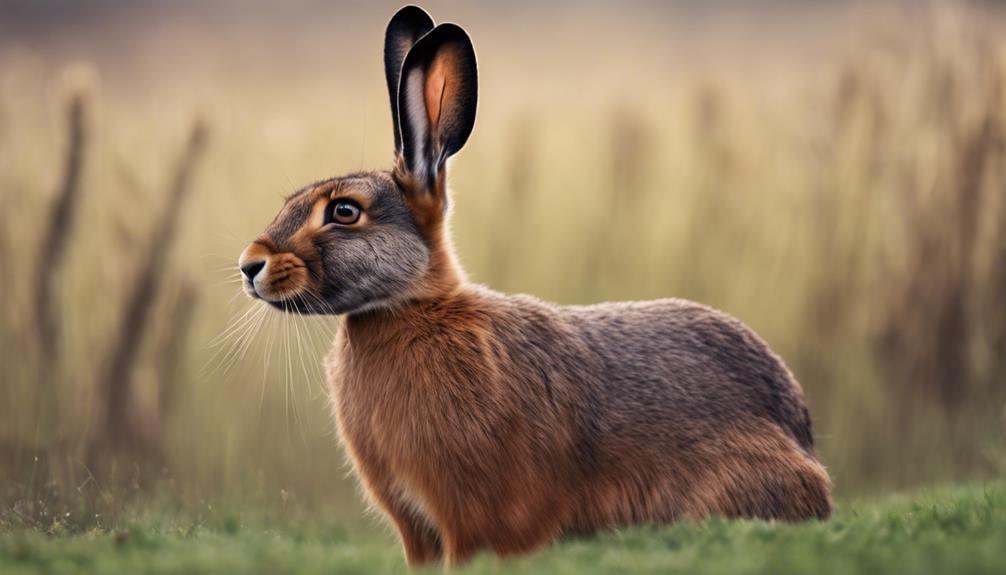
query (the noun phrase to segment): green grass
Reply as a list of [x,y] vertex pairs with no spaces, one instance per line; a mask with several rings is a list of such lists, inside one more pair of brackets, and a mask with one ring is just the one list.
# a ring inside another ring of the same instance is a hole
[[[832,521],[795,525],[713,519],[699,524],[632,528],[585,539],[564,542],[532,556],[506,561],[484,554],[459,573],[770,573],[774,574],[859,573],[1006,573],[1006,484],[1000,484],[934,490],[914,495],[841,502]],[[398,573],[406,568],[395,540],[389,533],[309,520],[302,523],[283,519],[280,527],[260,518],[244,521],[225,516],[214,520],[171,520],[161,516],[145,516],[117,529],[93,529],[77,533],[48,533],[36,530],[12,530],[0,534],[0,572],[9,575],[35,573]]]

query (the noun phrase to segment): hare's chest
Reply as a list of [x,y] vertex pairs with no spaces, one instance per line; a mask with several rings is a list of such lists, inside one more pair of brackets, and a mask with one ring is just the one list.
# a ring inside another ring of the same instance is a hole
[[351,448],[372,453],[389,469],[407,475],[423,475],[429,468],[440,469],[452,466],[455,462],[476,459],[497,441],[496,432],[508,429],[507,423],[515,420],[513,407],[506,400],[502,378],[489,359],[491,353],[475,338],[432,330],[424,334],[406,333],[400,337],[367,338],[356,335],[337,342],[329,363],[329,373],[335,414],[340,432]]
[[437,422],[443,414],[435,394],[429,393],[428,379],[421,370],[404,368],[393,358],[375,358],[368,355],[354,354],[350,348],[330,359],[329,380],[334,414],[342,437],[356,449],[369,451],[391,466],[395,460],[404,456],[428,455],[428,451],[437,447],[433,439],[437,431]]
[[352,366],[352,358],[344,358],[341,369],[333,369],[335,362],[330,361],[329,378],[333,410],[340,436],[356,472],[363,477],[365,484],[378,491],[385,500],[393,500],[417,519],[429,522],[429,507],[422,488],[429,473],[424,464],[431,459],[431,443],[425,438],[428,429],[421,425],[423,405],[409,405],[413,400],[391,391],[405,382],[388,380],[392,375],[385,373],[379,375],[372,370],[345,369]]

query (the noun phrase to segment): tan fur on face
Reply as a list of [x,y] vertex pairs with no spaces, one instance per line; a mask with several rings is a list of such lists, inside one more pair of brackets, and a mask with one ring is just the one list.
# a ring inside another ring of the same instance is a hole
[[304,291],[308,282],[308,276],[307,267],[301,259],[292,253],[284,253],[274,256],[269,265],[270,273],[263,289],[259,290],[260,295],[265,299],[272,301],[287,300]]
[[282,301],[287,300],[308,289],[309,281],[309,272],[304,260],[290,252],[275,253],[275,244],[265,235],[252,243],[243,253],[240,262],[257,261],[264,261],[266,265],[256,278],[255,285],[255,294],[267,301]]

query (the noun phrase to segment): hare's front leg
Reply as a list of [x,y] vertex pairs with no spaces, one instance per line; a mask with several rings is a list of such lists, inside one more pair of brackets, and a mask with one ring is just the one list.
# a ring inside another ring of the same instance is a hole
[[397,508],[393,511],[386,509],[398,529],[408,566],[417,566],[440,560],[443,553],[439,536],[434,528],[415,518],[405,509]]
[[377,484],[361,473],[364,482],[372,498],[377,504],[391,519],[397,528],[407,561],[410,566],[416,566],[440,560],[442,554],[442,547],[439,533],[431,524],[416,516],[414,512],[401,503],[398,494],[393,491],[389,483]]
[[410,566],[416,566],[440,560],[442,554],[442,547],[440,535],[437,528],[419,516],[402,501],[401,493],[395,489],[392,477],[389,471],[373,453],[347,445],[359,477],[363,486],[373,502],[390,517],[398,530],[407,561]]

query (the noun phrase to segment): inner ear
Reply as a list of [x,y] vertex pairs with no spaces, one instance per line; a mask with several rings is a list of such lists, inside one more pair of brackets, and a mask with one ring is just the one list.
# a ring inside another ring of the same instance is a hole
[[440,60],[436,60],[432,64],[427,74],[424,90],[424,101],[426,102],[427,114],[431,133],[436,134],[440,119],[440,115],[447,81],[444,63]]

